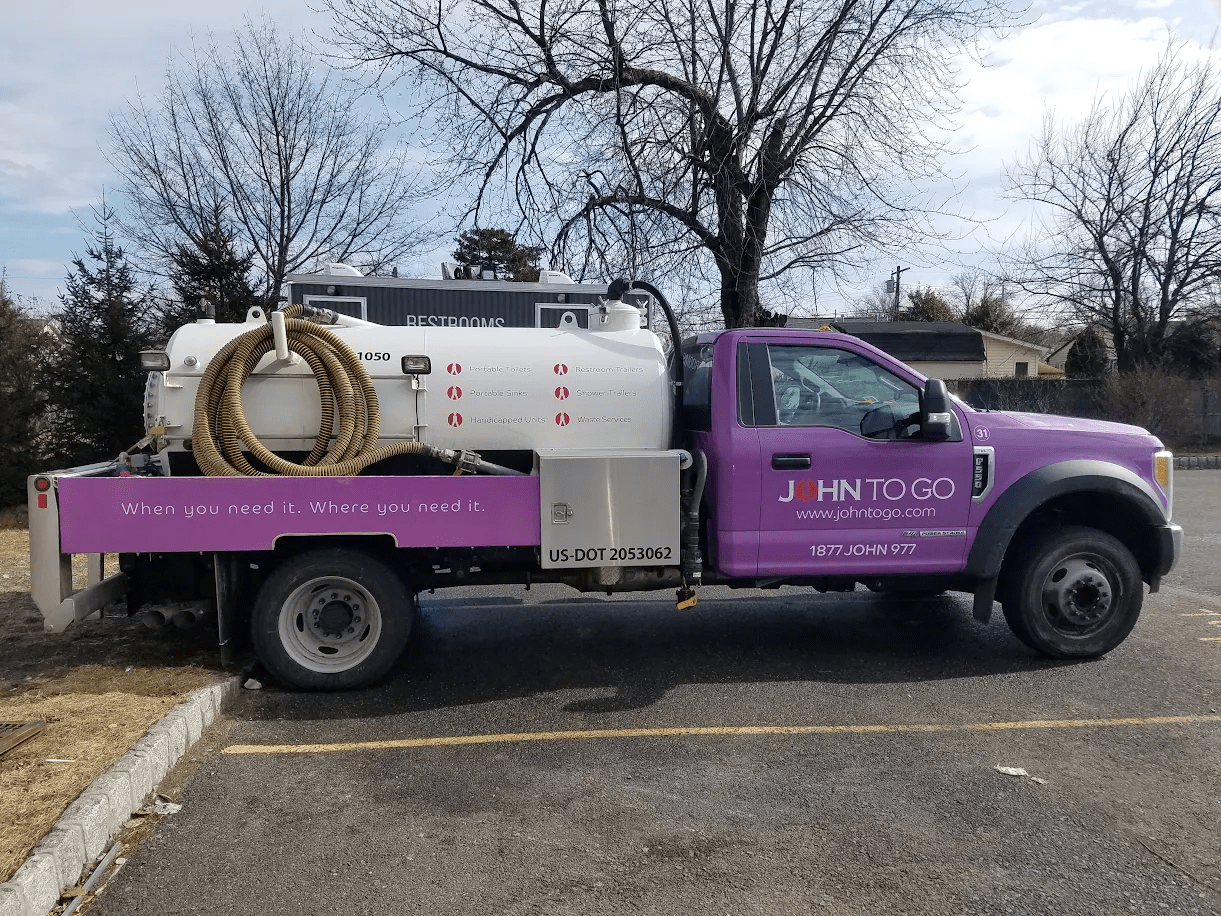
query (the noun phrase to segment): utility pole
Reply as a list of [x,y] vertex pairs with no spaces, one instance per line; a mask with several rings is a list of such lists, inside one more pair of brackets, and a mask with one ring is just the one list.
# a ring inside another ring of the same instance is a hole
[[898,314],[900,306],[900,297],[901,273],[911,268],[896,266],[889,279],[887,280],[885,289],[887,293],[893,293],[894,297],[894,302],[892,314],[892,321],[896,318]]

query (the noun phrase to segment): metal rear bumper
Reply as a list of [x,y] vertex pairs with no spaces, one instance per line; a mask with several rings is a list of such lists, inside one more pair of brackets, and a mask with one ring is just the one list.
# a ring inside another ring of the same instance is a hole
[[[30,476],[28,480],[30,554],[32,597],[44,619],[44,631],[56,633],[63,632],[72,622],[83,619],[125,595],[127,586],[126,576],[120,572],[108,576],[104,575],[103,554],[88,554],[87,585],[81,589],[74,588],[72,570],[72,555],[61,552],[58,495],[58,480],[66,476],[108,476],[118,472],[115,462],[103,463]],[[49,488],[39,490],[36,481],[50,481]]]

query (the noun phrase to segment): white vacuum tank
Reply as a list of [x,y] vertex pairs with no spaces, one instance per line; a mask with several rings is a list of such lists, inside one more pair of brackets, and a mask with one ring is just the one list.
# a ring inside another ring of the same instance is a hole
[[[636,309],[613,302],[601,321],[595,312],[587,331],[571,323],[558,329],[512,328],[440,328],[368,325],[328,327],[358,354],[374,380],[381,414],[380,444],[411,440],[452,449],[491,450],[669,448],[672,417],[672,392],[664,353],[656,335],[640,327]],[[146,428],[164,426],[168,451],[181,451],[192,432],[196,390],[212,356],[233,338],[265,322],[254,310],[245,324],[219,324],[204,320],[179,328],[166,346],[171,368],[150,374],[145,407]],[[258,439],[272,451],[309,451],[320,426],[319,394],[309,367],[300,357],[282,361],[273,352],[266,355],[242,388],[242,407]],[[403,373],[404,356],[428,356],[432,372],[416,376]]]

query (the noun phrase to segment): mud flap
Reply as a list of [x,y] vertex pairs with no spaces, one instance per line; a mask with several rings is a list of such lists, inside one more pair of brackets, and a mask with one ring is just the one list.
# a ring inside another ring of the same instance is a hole
[[238,592],[238,570],[237,557],[234,553],[216,552],[213,556],[213,568],[215,585],[218,637],[222,665],[229,666],[235,663],[237,645],[234,637],[237,622],[236,603]]
[[995,578],[979,580],[976,584],[974,594],[973,615],[975,619],[981,623],[988,624],[991,618],[996,591],[997,582]]

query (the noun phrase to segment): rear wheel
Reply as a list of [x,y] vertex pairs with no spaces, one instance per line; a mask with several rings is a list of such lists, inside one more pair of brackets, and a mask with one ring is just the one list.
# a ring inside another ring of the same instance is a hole
[[258,596],[252,617],[252,638],[260,660],[276,677],[292,687],[310,690],[352,689],[368,686],[382,678],[400,657],[411,631],[414,598],[404,583],[385,563],[361,552],[343,547],[314,550],[285,561],[265,582]]
[[1140,569],[1130,551],[1113,536],[1089,527],[1068,527],[1057,530],[1027,547],[1014,560],[1014,567],[1005,573],[1006,587],[1002,602],[1005,618],[1014,634],[1031,648],[1056,658],[1094,657],[1112,650],[1128,636],[1138,619],[1144,597]]

